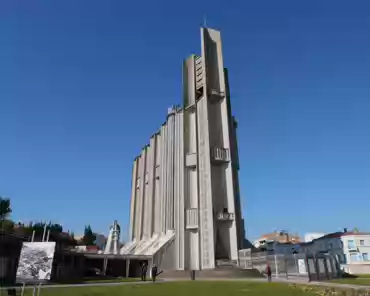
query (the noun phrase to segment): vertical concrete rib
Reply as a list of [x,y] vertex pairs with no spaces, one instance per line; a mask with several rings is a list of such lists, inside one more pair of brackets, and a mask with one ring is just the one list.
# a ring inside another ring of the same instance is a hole
[[138,239],[141,239],[143,235],[143,228],[145,212],[145,185],[146,187],[145,180],[146,167],[147,155],[147,151],[145,147],[142,151],[140,159],[140,176],[139,183],[140,181],[139,193],[139,208],[140,218],[138,222]]
[[161,171],[162,168],[161,163],[161,155],[162,143],[161,134],[157,132],[156,137],[156,142],[155,140],[156,148],[156,159],[155,163],[156,163],[155,184],[154,193],[155,199],[154,213],[153,211],[154,219],[154,233],[159,234],[161,231],[161,178],[162,180]]
[[197,105],[198,117],[198,140],[199,162],[199,199],[201,203],[200,205],[201,233],[201,245],[202,269],[210,269],[215,267],[215,258],[214,221],[213,212],[211,164],[210,154],[209,131],[210,128],[208,118],[208,96],[209,88],[208,84],[210,77],[214,77],[215,73],[209,72],[207,56],[209,50],[208,39],[208,30],[203,28],[201,30],[202,56],[202,64],[204,76],[204,94],[203,98],[199,100]]
[[182,133],[183,125],[183,112],[177,112],[174,118],[174,128],[175,126],[174,135],[174,173],[173,171],[174,179],[174,227],[176,230],[176,238],[175,242],[176,256],[175,255],[176,260],[175,264],[177,269],[184,270],[184,229],[185,227],[184,222],[183,181],[184,162],[183,161],[184,157],[183,152],[183,131]]
[[154,202],[153,204],[154,196],[154,185],[155,177],[154,179],[155,169],[155,136],[152,136],[150,140],[150,144],[148,148],[147,149],[148,157],[147,155],[148,160],[147,165],[147,183],[146,204],[145,227],[145,236],[149,239],[152,235],[153,229],[152,218],[153,210]]
[[136,192],[137,172],[137,160],[135,159],[133,164],[132,173],[131,195],[130,202],[130,215],[129,234],[129,238],[130,240],[134,240],[135,226],[135,216],[136,196]]
[[180,171],[179,162],[179,135],[178,131],[179,127],[179,115],[177,112],[174,119],[174,176],[174,227],[177,231],[175,242],[175,260],[174,264],[176,269],[178,269],[180,264],[179,263],[179,251],[180,239],[179,234],[180,236],[179,219],[179,176],[180,178],[179,169]]
[[173,167],[173,163],[174,157],[173,153],[174,145],[174,115],[172,114],[168,117],[167,126],[167,185],[166,183],[167,189],[166,212],[166,230],[173,229],[173,188],[174,184]]
[[[223,148],[230,150],[230,134],[228,105],[228,101],[226,98],[226,88],[223,61],[221,36],[219,31],[208,29],[203,29],[203,38],[206,50],[205,49],[204,61],[207,65],[206,70],[212,75],[206,75],[206,81],[208,85],[208,90],[215,90],[219,93],[221,98],[217,101],[212,103],[214,113],[211,115],[217,118],[216,114],[219,113],[221,118],[217,119],[217,122],[221,121],[220,130],[222,137]],[[224,199],[229,213],[235,213],[235,205],[233,176],[232,165],[232,160],[227,164],[225,166],[225,175],[224,180],[211,180],[216,183],[224,183],[226,198],[223,196],[217,196],[218,199]],[[230,259],[234,260],[238,259],[237,233],[236,224],[237,222],[235,218],[231,223],[228,229],[228,235],[223,235],[223,238],[229,240],[222,242],[228,246],[227,247]],[[210,126],[211,129],[214,126]],[[212,133],[215,135],[218,133]]]
[[179,255],[179,269],[185,269],[185,261],[184,263],[185,257],[185,220],[184,213],[185,215],[184,192],[184,171],[185,167],[184,160],[184,147],[183,143],[184,139],[184,131],[183,127],[184,119],[184,113],[182,112],[178,115],[179,119],[179,125],[178,129],[179,139],[179,157],[178,155],[179,163],[179,198],[178,202],[179,204],[178,208],[179,214],[178,213],[179,226],[178,230],[180,242]]
[[198,141],[199,149],[198,147],[199,157],[199,181],[200,221],[201,253],[201,269],[211,269],[215,267],[214,252],[214,235],[212,195],[211,179],[210,150],[209,144],[207,104],[206,98],[202,98],[197,104],[198,112]]
[[166,215],[167,193],[167,140],[167,123],[162,126],[162,148],[161,155],[162,153],[161,164],[162,169],[161,172],[161,180],[162,178],[161,187],[161,232],[164,233],[166,232],[166,219],[167,219]]
[[134,235],[137,241],[141,240],[140,231],[140,222],[142,213],[141,210],[141,202],[140,198],[141,194],[140,195],[141,182],[140,175],[141,177],[142,161],[143,163],[141,154],[136,160],[137,164],[137,176],[135,192],[136,191],[135,197],[136,195],[135,210],[135,231]]

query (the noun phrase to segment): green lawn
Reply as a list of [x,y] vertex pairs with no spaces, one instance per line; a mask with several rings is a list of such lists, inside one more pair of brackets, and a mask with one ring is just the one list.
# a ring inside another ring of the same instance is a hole
[[370,277],[368,276],[369,277],[357,278],[344,278],[332,280],[330,281],[333,282],[343,284],[359,285],[366,286],[370,286]]
[[138,278],[113,278],[111,279],[92,279],[84,280],[83,283],[105,283],[122,282],[135,282],[141,280]]
[[[240,295],[253,296],[287,296],[314,295],[307,292],[303,292],[297,289],[292,288],[285,284],[277,283],[262,283],[242,281],[220,281],[216,282],[204,281],[196,281],[192,282],[188,281],[178,282],[160,283],[139,285],[137,284],[114,286],[62,288],[46,288],[41,291],[41,296],[119,296],[123,295],[134,296],[199,296],[203,295],[222,296],[236,296]],[[31,296],[33,291],[28,289],[24,296]]]
[[356,276],[359,278],[366,278],[370,279],[370,274],[357,274]]
[[106,283],[125,282],[135,282],[141,280],[138,278],[133,278],[115,277],[117,278],[110,277],[112,278],[107,277],[107,278],[102,277],[100,278],[97,277],[93,278],[86,278],[79,280],[73,280],[56,282],[52,282],[48,283],[48,285],[52,285],[71,284],[76,284],[95,283]]

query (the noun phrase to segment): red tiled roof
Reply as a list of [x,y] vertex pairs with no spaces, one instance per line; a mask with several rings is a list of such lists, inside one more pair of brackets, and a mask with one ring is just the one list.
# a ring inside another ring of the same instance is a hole
[[89,251],[96,251],[94,250],[98,251],[99,250],[97,246],[91,245],[93,246],[86,246],[86,250]]

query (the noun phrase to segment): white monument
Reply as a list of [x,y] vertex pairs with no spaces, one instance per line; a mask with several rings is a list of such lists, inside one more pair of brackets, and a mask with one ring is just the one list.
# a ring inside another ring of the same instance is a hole
[[220,32],[209,28],[201,28],[201,55],[192,55],[183,63],[183,105],[169,108],[166,120],[135,159],[133,165],[130,216],[129,243],[122,248],[120,253],[124,255],[147,257],[161,269],[185,270],[190,269],[198,270],[215,268],[218,262],[225,261],[237,262],[238,258],[238,250],[243,248],[244,230],[241,212],[238,176],[239,165],[236,132],[237,123],[231,112],[227,71],[224,67]]
[[104,250],[104,254],[119,254],[120,228],[120,227],[117,221],[115,220],[113,224],[110,228],[109,234],[108,236],[106,245]]

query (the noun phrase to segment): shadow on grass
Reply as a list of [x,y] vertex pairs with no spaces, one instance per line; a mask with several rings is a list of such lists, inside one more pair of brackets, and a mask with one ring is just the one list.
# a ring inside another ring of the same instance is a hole
[[345,272],[342,274],[342,278],[346,278],[350,279],[353,278],[354,279],[360,277],[357,275],[346,273]]
[[102,276],[100,277],[88,277],[77,279],[69,279],[54,281],[53,281],[48,284],[57,284],[55,285],[62,284],[79,284],[100,283],[106,283],[131,282],[135,282],[139,280],[138,278],[112,277],[106,276]]

